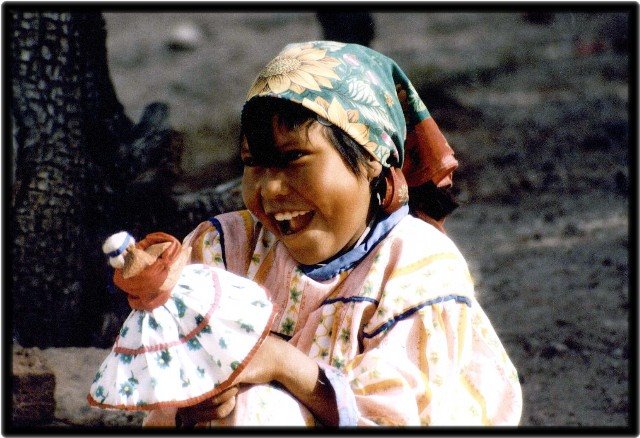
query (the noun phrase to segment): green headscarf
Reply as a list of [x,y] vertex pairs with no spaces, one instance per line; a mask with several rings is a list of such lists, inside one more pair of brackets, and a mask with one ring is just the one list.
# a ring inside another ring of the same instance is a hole
[[314,41],[290,44],[259,73],[247,96],[247,101],[257,96],[271,96],[299,103],[339,127],[364,148],[384,166],[402,168],[409,186],[416,186],[431,181],[440,187],[450,185],[452,172],[458,166],[451,149],[430,116],[426,106],[405,74],[393,60],[365,46],[327,41]]

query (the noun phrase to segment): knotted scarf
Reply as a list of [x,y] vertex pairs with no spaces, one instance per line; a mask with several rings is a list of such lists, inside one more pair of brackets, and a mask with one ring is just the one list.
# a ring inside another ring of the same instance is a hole
[[401,168],[409,186],[414,187],[430,182],[439,187],[449,187],[452,182],[451,177],[458,164],[453,152],[410,81],[395,61],[367,47],[328,41],[314,41],[287,45],[259,74],[247,95],[247,102],[257,96],[269,96],[289,100],[300,104],[339,127],[364,148],[384,166]]

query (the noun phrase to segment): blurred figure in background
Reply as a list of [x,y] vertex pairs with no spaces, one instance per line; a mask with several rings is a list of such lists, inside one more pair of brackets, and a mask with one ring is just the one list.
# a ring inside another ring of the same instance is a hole
[[370,12],[318,12],[316,16],[323,30],[323,37],[325,40],[336,41],[346,43],[353,43],[368,46],[375,37],[375,25],[373,17]]

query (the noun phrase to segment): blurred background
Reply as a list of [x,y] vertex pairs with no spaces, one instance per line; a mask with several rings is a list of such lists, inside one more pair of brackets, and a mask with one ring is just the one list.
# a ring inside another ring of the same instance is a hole
[[[637,19],[628,7],[587,11],[555,10],[549,7],[488,12],[409,10],[396,13],[374,11],[350,17],[364,43],[392,58],[406,71],[454,150],[461,165],[454,177],[454,188],[461,205],[446,221],[447,232],[467,258],[476,283],[478,297],[520,374],[524,399],[522,426],[580,426],[628,427],[632,421],[629,410],[636,392],[630,381],[629,362],[637,347],[630,345],[629,246],[629,198],[634,176],[629,165],[630,140],[629,110],[636,102],[629,96],[632,48],[637,46]],[[289,42],[323,39],[331,29],[350,28],[312,10],[238,11],[226,9],[207,11],[105,11],[108,68],[117,97],[128,117],[139,122],[148,104],[161,101],[169,105],[168,124],[183,137],[179,176],[169,188],[172,196],[189,196],[238,177],[241,173],[238,151],[239,116],[247,90],[262,67]],[[89,412],[75,393],[85,392],[105,352],[103,344],[84,348],[68,347],[41,349],[58,378],[56,419],[71,424],[137,424],[140,417]],[[87,371],[69,370],[69,361],[84,363]],[[193,226],[207,217],[190,217]]]

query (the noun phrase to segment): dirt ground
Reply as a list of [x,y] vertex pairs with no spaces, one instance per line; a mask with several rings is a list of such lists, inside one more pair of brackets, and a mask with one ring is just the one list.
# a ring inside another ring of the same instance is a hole
[[[376,37],[371,46],[396,60],[411,78],[454,149],[461,164],[454,181],[461,206],[447,220],[448,233],[465,254],[475,279],[478,296],[519,372],[524,396],[523,426],[627,426],[631,420],[629,406],[636,389],[630,387],[629,315],[633,302],[629,296],[629,129],[629,81],[628,16],[624,13],[562,12],[527,15],[519,12],[419,12],[375,13]],[[137,120],[146,104],[161,100],[170,104],[172,126],[188,136],[183,162],[185,176],[176,191],[193,190],[227,180],[234,172],[219,170],[235,156],[238,117],[247,89],[260,68],[288,42],[322,38],[313,12],[226,12],[107,13],[109,63],[117,94],[132,119]],[[44,349],[45,356],[58,377],[56,416],[61,424],[115,425],[140,423],[137,415],[105,412],[87,407],[84,397],[106,349]]]

